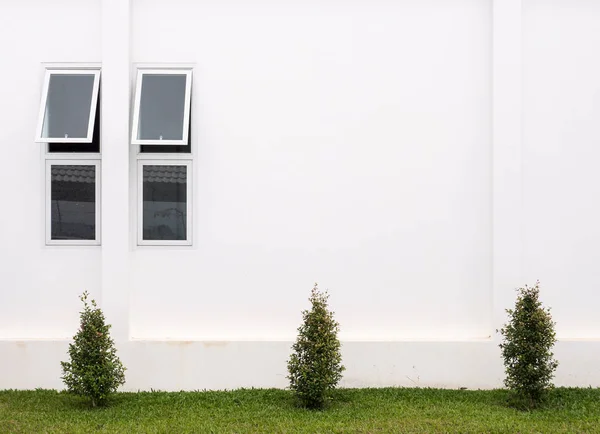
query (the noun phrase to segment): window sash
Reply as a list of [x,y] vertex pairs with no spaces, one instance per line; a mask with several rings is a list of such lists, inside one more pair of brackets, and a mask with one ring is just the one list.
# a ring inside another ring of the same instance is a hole
[[[96,115],[98,97],[99,91],[100,73],[100,69],[46,69],[38,118],[38,122],[36,130],[36,137],[35,142],[40,143],[91,143],[93,139],[93,135]],[[86,137],[51,138],[47,137],[42,137],[48,97],[50,80],[52,75],[94,75],[94,82],[92,92],[91,104]]]
[[[76,246],[87,245],[95,246],[101,244],[101,199],[100,172],[100,160],[72,159],[66,160],[50,159],[46,160],[45,171],[45,231],[46,245],[72,245]],[[52,239],[52,166],[95,166],[95,238],[92,240],[58,240]]]
[[[144,159],[137,162],[138,191],[137,194],[138,198],[137,223],[137,242],[138,246],[188,246],[192,245],[193,233],[193,221],[192,210],[193,194],[192,190],[193,180],[193,175],[192,160],[152,160]],[[144,240],[143,235],[144,226],[143,223],[143,211],[144,203],[143,190],[144,186],[143,177],[143,172],[144,166],[186,166],[186,240]]]
[[[191,95],[192,69],[179,69],[173,68],[171,69],[138,69],[137,73],[135,93],[132,130],[131,137],[131,143],[134,145],[188,145],[189,136],[188,138],[190,119]],[[182,140],[161,140],[151,139],[153,140],[138,139],[141,102],[143,76],[147,74],[150,75],[186,75],[184,108],[182,130]]]

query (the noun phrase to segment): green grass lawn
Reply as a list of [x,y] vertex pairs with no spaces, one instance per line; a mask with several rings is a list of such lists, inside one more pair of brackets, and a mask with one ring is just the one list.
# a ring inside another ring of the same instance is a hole
[[465,391],[430,389],[383,388],[379,389],[344,389],[336,392],[334,401],[326,411],[310,411],[297,407],[290,392],[279,390],[241,390],[222,392],[182,392],[178,393],[152,392],[115,394],[107,408],[91,409],[85,400],[64,393],[48,390],[26,391],[0,391],[0,433],[91,433],[133,432],[154,433],[220,432],[235,433],[329,433],[345,432],[360,433],[422,433],[445,432],[502,433],[549,432],[581,433],[600,432],[600,389],[555,389],[543,407],[534,411],[520,411],[507,407],[507,391]]

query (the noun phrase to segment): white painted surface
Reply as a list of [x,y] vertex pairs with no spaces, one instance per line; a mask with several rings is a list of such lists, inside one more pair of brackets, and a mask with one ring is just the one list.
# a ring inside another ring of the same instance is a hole
[[600,59],[596,54],[600,49],[600,6],[597,2],[561,0],[549,2],[529,0],[524,7],[524,72],[523,185],[525,218],[524,267],[528,281],[539,278],[544,285],[545,299],[552,306],[559,336],[566,338],[600,338],[600,318],[598,314],[600,303],[600,208],[596,199],[600,196],[600,172],[597,167],[600,154],[600,80]]
[[493,77],[493,152],[492,156],[493,168],[492,214],[493,226],[493,320],[494,330],[500,329],[506,320],[505,308],[514,304],[514,288],[524,285],[522,263],[523,232],[522,133],[522,0],[510,1],[493,1],[493,43],[492,47]]
[[[0,179],[1,214],[0,371],[13,373],[0,379],[0,388],[61,387],[59,361],[66,358],[67,340],[77,329],[78,294],[87,288],[102,304],[128,371],[126,389],[185,389],[286,386],[285,361],[313,281],[330,290],[332,306],[342,327],[345,387],[394,385],[486,388],[501,386],[502,368],[495,331],[514,299],[513,287],[541,278],[544,300],[552,306],[561,338],[555,353],[561,362],[556,384],[576,386],[599,385],[600,322],[594,312],[599,277],[595,267],[600,209],[592,202],[600,185],[594,164],[597,156],[598,62],[600,6],[584,0],[503,0],[302,1],[76,0],[27,0],[0,4],[6,25],[0,28],[0,50],[7,65],[0,83],[0,117],[0,142],[6,152]],[[102,247],[44,247],[43,155],[34,139],[44,62],[102,62]],[[193,247],[136,246],[136,158],[129,144],[133,77],[139,64],[194,66],[192,114],[194,212]]]
[[409,2],[199,2],[192,9],[188,1],[133,1],[132,52],[133,62],[194,62],[192,137],[197,148],[195,249],[175,251],[137,249],[134,256],[131,325],[134,338],[222,339],[293,339],[308,292],[314,280],[330,290],[345,339],[390,340],[407,338],[448,339],[486,338],[491,334],[491,2],[481,1],[435,1]]
[[101,146],[103,151],[102,168],[103,179],[107,180],[102,189],[103,225],[112,229],[103,233],[102,258],[102,306],[108,318],[112,318],[113,324],[112,334],[117,342],[127,342],[130,331],[129,325],[130,271],[131,258],[129,246],[134,236],[131,232],[130,216],[133,216],[130,191],[127,187],[132,181],[132,174],[129,170],[129,101],[130,83],[128,78],[130,70],[130,4],[129,0],[102,0],[101,20],[102,26],[102,70],[103,85],[102,91],[103,105],[101,109],[102,122],[101,131]]
[[45,247],[44,218],[44,179],[45,167],[42,155],[42,144],[34,143],[44,75],[43,62],[99,62],[101,38],[99,16],[100,0],[59,0],[51,2],[40,0],[28,0],[21,2],[1,2],[0,7],[2,22],[0,29],[0,47],[2,70],[0,82],[0,144],[2,151],[2,167],[0,174],[0,338],[66,338],[72,335],[80,307],[78,295],[86,289],[95,297],[100,297],[101,272],[100,249],[92,247]]

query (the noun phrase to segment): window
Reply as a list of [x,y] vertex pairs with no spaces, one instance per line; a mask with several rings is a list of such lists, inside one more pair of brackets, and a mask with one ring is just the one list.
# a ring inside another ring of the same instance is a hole
[[133,118],[132,139],[132,144],[139,145],[188,145],[191,93],[191,70],[174,69],[158,70],[142,70],[138,70],[136,88]]
[[139,216],[138,221],[138,245],[191,245],[191,161],[142,160],[138,163],[139,186],[138,191],[139,202],[138,211]]
[[[48,143],[47,150],[48,154],[66,154],[75,156],[78,154],[87,154],[100,153],[100,111],[98,108],[95,114],[94,131],[93,129],[92,141],[89,143],[75,143],[71,142],[65,143],[64,142]],[[100,98],[96,106],[100,107]]]
[[100,114],[99,105],[100,71],[97,67],[67,69],[46,69],[41,100],[36,141],[44,143],[45,197],[45,240],[47,245],[100,245],[100,139]]
[[142,246],[192,246],[193,163],[194,155],[192,143],[192,126],[190,121],[192,100],[192,69],[184,66],[175,66],[170,69],[138,69],[132,127],[131,142],[135,149],[137,176],[137,245]]
[[100,70],[53,70],[46,70],[36,136],[36,142],[49,143],[92,143],[93,135],[96,116],[99,87]]
[[99,244],[99,237],[98,233],[100,214],[97,204],[99,196],[99,161],[82,162],[71,160],[46,160],[46,244]]

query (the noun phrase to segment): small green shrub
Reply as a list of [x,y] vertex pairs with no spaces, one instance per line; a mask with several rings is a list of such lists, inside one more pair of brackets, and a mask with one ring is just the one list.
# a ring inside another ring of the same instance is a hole
[[505,385],[515,393],[515,404],[533,408],[539,404],[548,390],[553,387],[552,380],[558,363],[553,357],[552,348],[556,341],[555,328],[549,309],[543,307],[539,299],[539,281],[532,287],[518,288],[518,295],[514,309],[507,309],[509,320],[500,331],[504,338],[500,345],[506,373]]
[[63,373],[62,379],[66,386],[68,391],[74,394],[90,398],[93,407],[104,405],[109,395],[117,390],[125,381],[124,373],[125,369],[116,354],[114,343],[109,334],[110,325],[105,324],[104,314],[93,299],[88,305],[88,293],[84,292],[80,298],[84,305],[83,310],[80,314],[80,328],[74,337],[74,342],[69,345],[70,362],[61,362]]
[[344,368],[341,364],[340,342],[337,336],[339,329],[339,324],[334,320],[333,313],[328,310],[328,294],[320,292],[316,283],[310,295],[311,310],[302,311],[303,323],[298,329],[298,337],[292,348],[293,352],[288,361],[288,378],[290,382],[290,389],[294,391],[302,405],[309,408],[323,408],[330,397],[330,392],[334,389],[341,379]]

